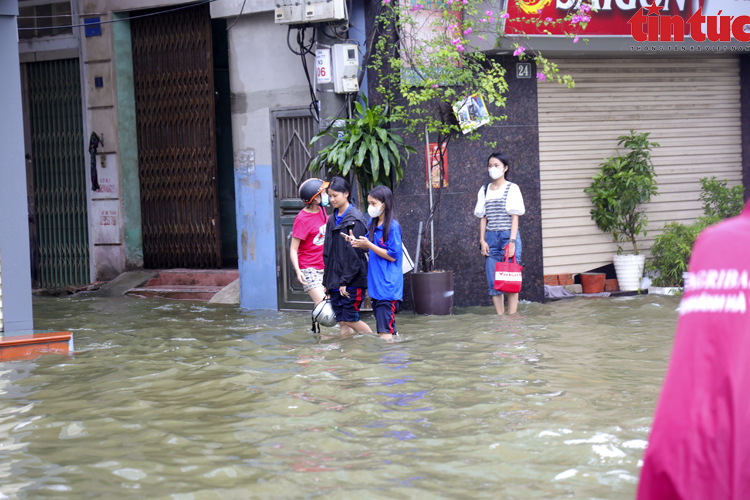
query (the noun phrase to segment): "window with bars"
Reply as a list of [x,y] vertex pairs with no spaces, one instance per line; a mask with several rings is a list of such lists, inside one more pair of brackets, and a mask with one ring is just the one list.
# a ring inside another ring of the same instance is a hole
[[71,0],[52,1],[48,0],[19,0],[18,33],[20,39],[25,39],[60,35],[72,33]]

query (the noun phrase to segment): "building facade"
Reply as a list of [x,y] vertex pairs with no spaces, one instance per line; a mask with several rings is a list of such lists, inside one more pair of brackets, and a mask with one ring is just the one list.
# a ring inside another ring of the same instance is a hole
[[[111,279],[128,269],[240,267],[242,307],[301,310],[310,307],[291,269],[288,253],[292,221],[300,208],[296,187],[311,175],[306,166],[315,152],[308,143],[331,116],[346,116],[348,100],[315,80],[315,49],[343,41],[357,45],[360,61],[365,59],[367,34],[373,29],[374,2],[351,2],[344,33],[313,23],[292,26],[275,22],[276,1],[219,0],[189,4],[168,0],[20,0],[19,43],[28,194],[30,265],[34,287],[57,287]],[[588,43],[575,43],[571,37],[529,34],[528,47],[539,49],[577,82],[573,89],[538,80],[520,71],[507,41],[484,44],[488,54],[499,59],[508,71],[509,96],[505,122],[480,129],[486,142],[495,141],[512,160],[510,178],[521,187],[528,210],[521,220],[525,268],[523,299],[543,300],[543,274],[581,273],[608,264],[617,246],[589,220],[590,201],[583,191],[603,160],[615,153],[616,137],[633,129],[649,133],[661,146],[653,153],[660,193],[649,205],[648,247],[666,221],[691,221],[701,213],[699,178],[712,175],[747,186],[750,178],[750,129],[747,43],[687,41],[670,45],[686,50],[659,51],[659,42],[635,42],[626,23],[635,10],[620,13],[618,3],[601,5],[603,24],[591,26]],[[455,270],[455,305],[488,305],[473,208],[479,188],[486,182],[487,147],[459,139],[449,147],[450,184],[441,189],[438,267]],[[395,190],[406,246],[415,250],[417,225],[427,217],[428,205],[423,137],[405,137],[418,150],[405,169],[405,179]],[[569,6],[561,2],[546,2],[541,16],[562,16]],[[373,74],[359,79],[364,92],[376,85]]]

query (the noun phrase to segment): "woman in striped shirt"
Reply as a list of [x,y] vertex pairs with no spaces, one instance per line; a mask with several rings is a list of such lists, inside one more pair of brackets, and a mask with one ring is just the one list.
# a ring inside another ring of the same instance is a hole
[[[505,258],[504,250],[507,244],[509,259],[515,255],[517,263],[521,263],[522,246],[521,237],[518,229],[519,217],[525,213],[523,198],[518,185],[507,180],[510,163],[507,157],[500,152],[490,154],[487,167],[493,182],[480,188],[474,213],[480,220],[480,245],[482,254],[486,256],[485,267],[486,277],[495,309],[498,315],[504,315],[504,293],[494,289],[495,264]],[[517,312],[518,293],[508,293],[508,313],[513,314]]]

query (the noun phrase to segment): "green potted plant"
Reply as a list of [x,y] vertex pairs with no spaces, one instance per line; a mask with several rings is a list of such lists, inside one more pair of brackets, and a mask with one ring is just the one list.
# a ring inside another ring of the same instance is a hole
[[414,153],[415,149],[404,144],[401,137],[388,128],[390,118],[388,105],[378,105],[370,107],[366,96],[362,96],[362,102],[355,103],[356,115],[351,118],[338,121],[344,127],[326,129],[318,134],[312,139],[311,144],[326,136],[335,137],[334,142],[322,149],[312,161],[309,168],[317,175],[324,166],[329,173],[347,176],[352,172],[356,178],[363,195],[378,185],[391,185],[391,175],[395,186],[403,179],[403,166],[407,163],[410,153]]
[[738,185],[728,188],[726,180],[718,180],[714,177],[710,178],[700,178],[702,189],[700,198],[703,202],[704,215],[695,222],[689,225],[673,222],[665,224],[662,234],[657,237],[651,249],[652,258],[647,262],[647,270],[655,275],[652,281],[653,287],[649,287],[649,293],[657,293],[676,294],[685,285],[683,276],[687,269],[693,246],[698,236],[703,229],[724,219],[738,215],[743,210],[743,185]]
[[689,225],[673,222],[665,224],[662,234],[657,237],[651,249],[652,257],[647,264],[647,270],[656,272],[649,290],[649,294],[655,293],[660,294],[677,294],[679,289],[684,285],[683,275],[687,270],[692,248],[698,235],[705,225],[699,222]]
[[[600,164],[600,170],[594,177],[590,186],[583,190],[591,196],[594,207],[591,211],[591,218],[601,230],[611,234],[619,249],[613,259],[620,289],[624,291],[639,290],[645,263],[645,256],[638,251],[638,236],[646,234],[647,217],[643,207],[657,192],[656,176],[651,158],[651,149],[660,145],[648,140],[650,133],[638,133],[631,129],[629,135],[618,136],[618,145],[628,149],[626,154],[619,153]],[[626,243],[632,245],[632,253],[623,253],[623,247]]]

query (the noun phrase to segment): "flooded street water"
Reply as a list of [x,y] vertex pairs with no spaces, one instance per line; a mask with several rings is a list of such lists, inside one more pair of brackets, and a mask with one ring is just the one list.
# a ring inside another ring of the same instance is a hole
[[396,317],[402,339],[389,344],[373,336],[320,340],[310,334],[309,314],[266,311],[242,312],[234,306],[135,298],[33,299],[36,329],[73,331],[78,355],[47,355],[33,360],[0,363],[0,498],[59,498],[235,499],[260,498],[395,499],[517,499],[560,498],[633,499],[641,461],[673,339],[678,298],[645,296],[602,299],[575,299],[544,304],[520,304],[518,317],[497,318],[489,308],[462,309],[453,317],[419,317],[407,312]]

